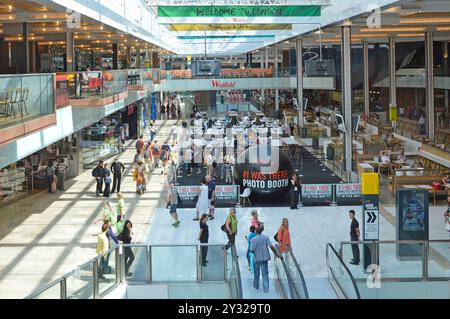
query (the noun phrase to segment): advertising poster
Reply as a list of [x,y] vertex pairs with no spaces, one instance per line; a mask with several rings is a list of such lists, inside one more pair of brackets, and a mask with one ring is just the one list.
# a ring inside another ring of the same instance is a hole
[[338,205],[358,205],[362,204],[361,184],[336,184],[336,200]]
[[[428,190],[420,189],[404,189],[397,191],[397,208],[396,213],[397,217],[396,230],[396,239],[401,241],[404,240],[417,240],[421,241],[425,240],[429,240],[429,203]],[[397,254],[398,258],[421,258],[423,253],[423,244],[405,243],[399,243],[397,246]]]
[[302,201],[303,205],[327,205],[331,204],[332,200],[332,184],[303,184],[302,187]]
[[156,93],[153,93],[151,97],[151,118],[152,120],[156,120],[157,116],[157,97]]
[[[239,201],[239,186],[235,185],[216,185],[216,207],[234,207]],[[200,191],[200,186],[177,186],[177,188],[179,195],[182,200],[182,204],[178,207],[183,208],[195,208],[197,197]]]

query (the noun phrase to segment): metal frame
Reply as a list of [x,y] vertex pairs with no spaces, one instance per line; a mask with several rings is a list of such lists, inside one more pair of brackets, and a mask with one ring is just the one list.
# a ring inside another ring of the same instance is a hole
[[[421,244],[423,248],[423,254],[421,262],[422,264],[422,274],[421,278],[417,277],[406,278],[381,278],[381,282],[414,282],[437,281],[446,281],[450,280],[450,277],[429,277],[429,270],[428,265],[430,261],[430,244],[437,243],[446,243],[450,244],[450,240],[430,240],[426,241],[416,240],[403,240],[399,241],[393,240],[387,240],[383,241],[344,241],[340,242],[340,247],[339,256],[342,261],[343,259],[343,249],[344,245],[358,244],[359,245],[375,245],[374,254],[375,264],[379,265],[380,263],[379,253],[380,249],[380,244]],[[355,279],[358,281],[360,279]]]
[[330,0],[305,0],[301,1],[295,0],[150,0],[148,4],[152,7],[157,6],[187,6],[210,5],[300,5],[298,4],[307,5],[320,5],[325,6],[330,5]]
[[[148,245],[142,244],[121,244],[109,250],[102,255],[94,258],[78,267],[77,269],[87,268],[87,266],[92,267],[92,276],[90,279],[93,283],[92,299],[100,299],[118,287],[122,283],[126,283],[131,285],[136,284],[150,284],[154,282],[165,284],[173,283],[173,281],[153,281],[152,274],[152,247],[192,247],[196,249],[197,259],[196,257],[197,277],[197,282],[203,282],[202,277],[202,271],[200,265],[200,261],[199,248],[201,244]],[[146,265],[146,278],[145,282],[142,281],[128,282],[125,276],[125,255],[123,251],[123,247],[138,248],[144,248],[146,261],[149,265]],[[115,283],[104,291],[100,292],[98,273],[98,267],[100,259],[114,251],[115,253],[116,270],[115,279]],[[75,274],[78,270],[74,270],[37,290],[24,299],[34,299],[59,284],[60,292],[60,299],[68,299],[67,288],[67,279]],[[233,246],[232,255],[232,270],[234,266],[236,273],[236,277],[239,282],[237,287],[238,291],[238,298],[242,300],[242,286],[239,265],[237,258],[237,254]],[[224,259],[224,282],[233,284],[228,277],[227,268],[227,257],[225,254]],[[212,245],[204,244],[203,245],[218,247],[223,247],[226,245],[214,244]],[[191,283],[191,280],[185,280],[183,281],[176,281],[176,283]],[[208,281],[204,283],[214,282]]]

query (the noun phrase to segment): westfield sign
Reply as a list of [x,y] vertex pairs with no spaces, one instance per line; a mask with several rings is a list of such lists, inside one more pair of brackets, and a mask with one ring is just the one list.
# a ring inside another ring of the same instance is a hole
[[213,88],[235,88],[236,84],[236,82],[228,82],[217,80],[212,80],[212,84]]

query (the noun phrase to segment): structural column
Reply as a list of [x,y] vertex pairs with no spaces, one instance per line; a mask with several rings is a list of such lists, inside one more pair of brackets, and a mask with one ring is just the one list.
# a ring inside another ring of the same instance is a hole
[[[443,44],[443,58],[444,64],[445,76],[448,76],[449,64],[449,56],[448,47],[449,43],[446,41],[444,41]],[[450,90],[446,89],[444,91],[444,101],[445,111],[445,115],[448,116],[449,112],[449,91]]]
[[346,172],[351,172],[352,170],[353,151],[352,122],[352,99],[351,54],[351,25],[343,25],[341,32],[341,54],[342,70],[341,68],[342,76],[342,107],[346,130],[344,142],[345,154],[345,168]]
[[136,69],[140,69],[141,67],[141,50],[138,48],[136,51]]
[[369,68],[369,56],[368,43],[367,41],[363,41],[363,82],[364,104],[364,114],[367,118],[368,117],[370,112],[370,97]]
[[18,64],[19,66],[19,73],[25,74],[30,72],[30,61],[29,52],[28,31],[28,24],[27,22],[23,22],[22,27],[22,40],[21,57]]
[[426,109],[427,131],[429,140],[434,140],[435,134],[435,117],[434,110],[435,112],[434,93],[434,60],[433,43],[434,39],[433,32],[427,31],[425,34],[425,61],[426,83]]
[[[275,78],[277,78],[279,77],[278,62],[278,47],[276,43],[274,46],[274,64]],[[277,112],[279,109],[279,89],[275,89],[275,108]]]
[[113,70],[118,70],[118,43],[113,43],[112,45],[112,49],[113,53],[112,52],[113,67],[112,65]]
[[[265,53],[267,54],[267,47],[264,52],[262,49],[261,52],[261,69],[262,69],[266,68]],[[261,91],[261,102],[265,103],[264,102],[265,98],[265,91],[263,88]]]
[[296,65],[297,83],[297,93],[298,109],[299,107],[298,114],[298,123],[300,128],[304,128],[304,119],[303,108],[304,110],[303,101],[303,39],[301,38],[297,38],[296,41],[296,47],[297,61]]
[[397,100],[396,79],[396,41],[395,37],[390,36],[388,41],[389,43],[389,94],[390,98],[389,100],[390,106],[397,106]]
[[128,68],[131,68],[131,48],[132,47],[128,46],[126,48],[126,58],[128,66]]
[[74,67],[75,53],[74,49],[75,45],[74,41],[74,35],[73,31],[70,29],[66,31],[66,71],[68,72],[72,72],[76,69]]

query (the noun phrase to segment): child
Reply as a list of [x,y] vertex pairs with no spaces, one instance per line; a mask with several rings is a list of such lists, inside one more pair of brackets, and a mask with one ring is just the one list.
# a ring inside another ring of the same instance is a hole
[[245,237],[248,243],[248,247],[246,256],[247,258],[249,268],[248,268],[251,273],[255,272],[254,271],[254,256],[250,249],[251,240],[256,236],[256,228],[255,226],[251,226],[250,229],[250,233],[246,236]]

